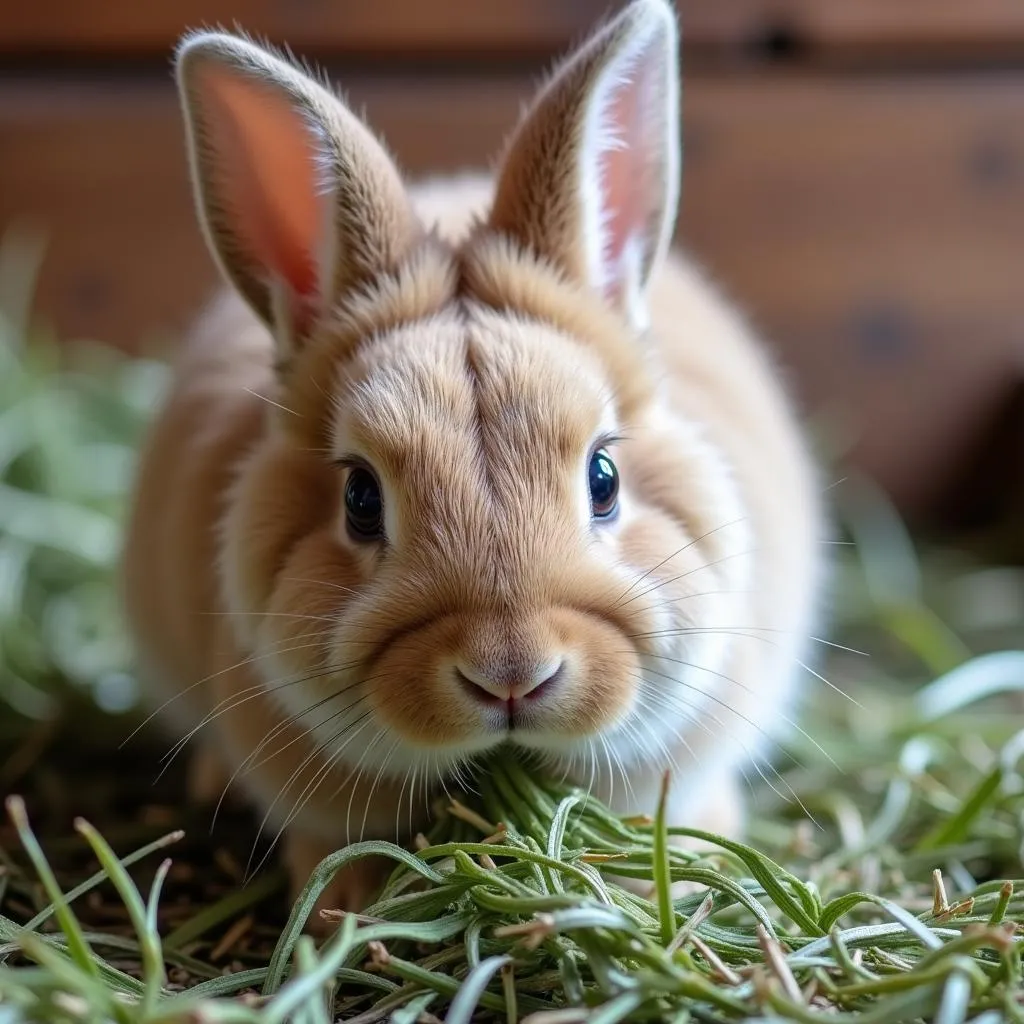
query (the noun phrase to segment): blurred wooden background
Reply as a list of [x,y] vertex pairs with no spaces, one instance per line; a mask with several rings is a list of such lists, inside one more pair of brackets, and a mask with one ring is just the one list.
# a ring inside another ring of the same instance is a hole
[[[1019,396],[1024,376],[1024,4],[1019,0],[679,0],[683,27],[684,190],[679,236],[765,332],[789,372],[803,408],[852,430],[852,459],[889,490],[905,513],[923,523],[977,487],[963,473],[994,445],[991,424],[1009,420],[1020,438]],[[543,69],[611,7],[616,0],[144,0],[32,0],[0,11],[0,230],[27,217],[50,233],[36,308],[62,332],[135,348],[183,325],[217,280],[193,219],[177,107],[168,69],[173,42],[185,26],[235,23],[322,62],[412,174],[478,165],[491,157]],[[1009,447],[1018,479],[1024,470],[1020,441]]]

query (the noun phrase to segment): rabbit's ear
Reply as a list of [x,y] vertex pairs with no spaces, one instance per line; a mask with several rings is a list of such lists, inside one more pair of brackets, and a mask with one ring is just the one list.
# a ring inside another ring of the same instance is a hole
[[177,53],[176,72],[185,118],[193,182],[200,219],[221,270],[277,336],[284,353],[302,341],[316,318],[346,290],[396,265],[420,231],[400,176],[387,153],[366,127],[329,90],[284,59],[239,37],[219,32],[201,32],[185,37]]
[[489,226],[510,236],[575,279],[590,285],[641,329],[646,325],[644,290],[651,273],[670,241],[676,216],[680,174],[678,44],[676,17],[667,0],[634,0],[563,63],[537,97],[508,144],[500,169]]

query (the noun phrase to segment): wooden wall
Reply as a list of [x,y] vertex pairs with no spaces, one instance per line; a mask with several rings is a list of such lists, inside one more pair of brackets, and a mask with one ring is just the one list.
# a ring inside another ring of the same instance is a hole
[[[1024,4],[1017,0],[679,0],[684,30],[684,190],[679,235],[768,335],[807,412],[830,417],[854,438],[852,458],[888,488],[908,514],[919,518],[934,509],[1024,375]],[[51,235],[36,306],[62,333],[97,337],[131,349],[183,325],[216,280],[194,222],[168,59],[176,36],[188,25],[236,23],[323,62],[413,174],[486,162],[512,124],[521,103],[550,60],[608,9],[605,0],[144,0],[32,0],[0,11],[0,229],[27,218]]]

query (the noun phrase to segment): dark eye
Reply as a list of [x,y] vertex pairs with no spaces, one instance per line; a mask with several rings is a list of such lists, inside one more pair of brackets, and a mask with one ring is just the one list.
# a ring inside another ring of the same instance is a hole
[[599,449],[592,455],[589,467],[589,485],[593,514],[594,518],[607,518],[613,515],[617,508],[618,501],[619,479],[616,467],[605,449]]
[[360,540],[375,540],[383,537],[383,504],[379,484],[372,472],[365,468],[357,466],[350,470],[345,490],[345,503],[348,527],[353,537]]

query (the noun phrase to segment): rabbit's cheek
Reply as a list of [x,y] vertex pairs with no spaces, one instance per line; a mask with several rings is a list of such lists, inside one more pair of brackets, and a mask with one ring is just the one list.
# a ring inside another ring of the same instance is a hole
[[639,662],[628,644],[614,628],[598,622],[582,640],[579,664],[558,690],[539,700],[530,718],[526,719],[511,738],[525,746],[551,750],[559,754],[566,740],[586,740],[611,731],[630,716],[634,708],[635,685],[640,669]]
[[[232,611],[244,611],[249,617],[278,600],[282,581],[315,573],[314,579],[329,579],[338,574],[352,576],[351,560],[333,543],[330,518],[338,503],[336,471],[313,453],[300,451],[279,441],[259,445],[241,464],[220,527],[222,541],[220,574],[225,603]],[[307,610],[281,607],[281,611]]]
[[486,733],[483,720],[468,704],[455,681],[443,668],[449,653],[457,647],[461,627],[457,617],[447,617],[390,641],[369,667],[365,687],[368,705],[382,725],[411,747],[424,749],[451,746],[480,748],[492,743],[494,739],[480,740]]

